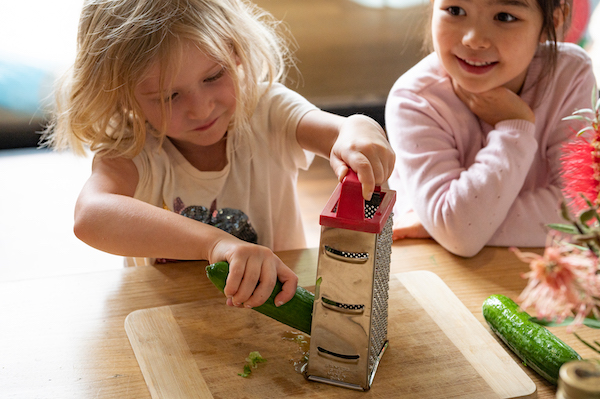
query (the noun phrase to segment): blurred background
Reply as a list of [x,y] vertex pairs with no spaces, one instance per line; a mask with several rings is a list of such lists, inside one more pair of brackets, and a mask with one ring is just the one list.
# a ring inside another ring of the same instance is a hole
[[[45,109],[52,106],[52,87],[54,80],[66,71],[74,59],[77,26],[82,0],[3,0],[0,7],[0,144],[0,281],[123,267],[122,259],[96,250],[78,241],[72,233],[73,207],[79,191],[90,173],[91,157],[78,158],[67,152],[59,153],[37,148],[39,134],[46,119]],[[384,125],[383,114],[386,97],[394,81],[424,56],[422,46],[426,27],[428,0],[260,0],[256,3],[284,22],[296,47],[297,70],[291,70],[287,84],[323,109],[343,115],[363,113],[371,116]],[[326,161],[318,159],[309,170],[301,174],[299,185],[304,220],[309,246],[318,246],[320,232],[317,217],[337,182]],[[575,13],[581,27],[574,31],[575,40],[595,53],[588,23],[597,0],[576,0]],[[600,21],[590,25],[600,30]]]

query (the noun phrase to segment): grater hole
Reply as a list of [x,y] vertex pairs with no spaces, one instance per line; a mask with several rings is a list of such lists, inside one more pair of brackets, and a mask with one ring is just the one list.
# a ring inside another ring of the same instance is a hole
[[333,258],[348,262],[361,263],[366,262],[369,258],[369,252],[356,252],[342,251],[331,247],[327,245],[324,245],[325,253]]
[[372,219],[379,208],[379,205],[380,207],[382,201],[382,197],[381,192],[374,192],[370,201],[365,201],[365,218],[368,219]]
[[338,358],[348,360],[357,360],[361,357],[358,355],[349,355],[341,354],[334,352],[330,351],[319,346],[317,349],[318,350],[320,354],[324,354]]
[[365,306],[362,304],[350,304],[338,302],[324,297],[322,297],[322,305],[327,308],[344,313],[348,313],[357,314],[363,313]]
[[373,292],[373,307],[372,312],[369,363],[369,374],[373,373],[376,369],[378,363],[379,355],[387,342],[388,322],[389,275],[390,269],[390,261],[392,238],[392,216],[390,215],[382,232],[378,237],[376,246],[377,250],[375,256],[375,274]]

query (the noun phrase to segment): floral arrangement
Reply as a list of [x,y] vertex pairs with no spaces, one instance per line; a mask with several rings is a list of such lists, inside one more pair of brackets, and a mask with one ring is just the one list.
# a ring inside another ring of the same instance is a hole
[[[600,343],[589,344],[573,331],[581,325],[600,329],[600,117],[600,102],[594,89],[592,99],[593,109],[581,109],[566,119],[584,120],[586,127],[578,132],[576,139],[566,145],[562,157],[562,175],[564,182],[563,194],[568,203],[561,204],[561,213],[566,223],[548,225],[550,232],[544,254],[524,253],[515,248],[511,248],[520,259],[530,264],[530,271],[523,276],[528,279],[528,284],[517,300],[523,309],[534,307],[537,317],[532,320],[546,326],[569,325],[568,330],[590,348],[600,353]],[[571,211],[575,213],[576,217],[571,217]]]

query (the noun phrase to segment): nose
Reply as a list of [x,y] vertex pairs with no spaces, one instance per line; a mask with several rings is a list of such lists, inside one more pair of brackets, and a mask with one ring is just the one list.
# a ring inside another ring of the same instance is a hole
[[488,35],[489,26],[487,27],[483,26],[480,24],[474,24],[467,29],[463,36],[462,43],[467,47],[474,49],[484,49],[489,47],[490,43]]
[[193,92],[189,94],[187,106],[187,114],[189,119],[201,120],[205,120],[209,118],[213,111],[215,104],[211,96],[206,93]]

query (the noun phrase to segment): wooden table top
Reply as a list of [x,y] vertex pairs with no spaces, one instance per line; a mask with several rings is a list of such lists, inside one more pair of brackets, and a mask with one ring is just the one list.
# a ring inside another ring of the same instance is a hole
[[[136,310],[190,302],[212,297],[223,297],[207,279],[204,270],[205,262],[186,262],[152,267],[134,267],[102,272],[0,283],[0,321],[0,397],[9,398],[151,398],[124,328],[124,322],[127,315]],[[477,256],[467,259],[452,255],[431,240],[407,240],[394,243],[392,255],[391,273],[419,270],[428,270],[437,274],[482,324],[481,305],[487,296],[499,293],[515,299],[526,284],[521,275],[529,268],[505,248],[485,247]],[[317,263],[317,249],[279,252],[282,260],[297,272],[301,286],[314,286]],[[551,330],[585,357],[594,357],[593,353],[561,326]],[[538,398],[554,398],[555,389],[529,369],[524,369],[538,386]],[[594,334],[591,329],[581,329],[580,334],[585,338],[592,338]]]

